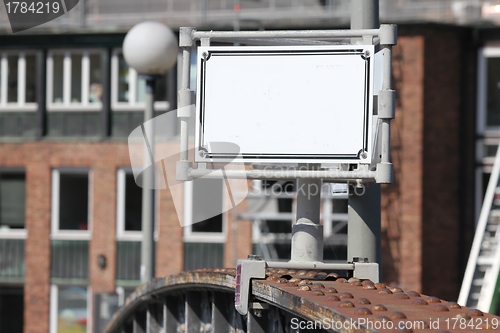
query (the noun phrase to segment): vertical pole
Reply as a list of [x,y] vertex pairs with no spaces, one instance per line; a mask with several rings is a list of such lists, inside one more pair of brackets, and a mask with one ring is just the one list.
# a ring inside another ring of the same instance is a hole
[[142,212],[141,218],[143,238],[141,246],[141,282],[146,282],[151,280],[154,276],[154,220],[155,222],[154,199],[155,169],[154,160],[154,128],[152,120],[154,116],[154,100],[155,78],[152,76],[146,76],[146,104],[144,116],[144,126],[143,130],[146,143],[145,152],[145,161],[150,160],[151,165],[143,171]]
[[[292,242],[291,261],[323,261],[323,227],[320,223],[320,206],[321,200],[322,180],[318,179],[299,179],[297,181],[297,206],[296,221],[292,226]],[[313,169],[314,167],[310,165],[300,165],[299,168],[304,168]]]
[[[354,257],[366,258],[371,262],[375,262],[380,263],[381,226],[380,207],[380,185],[375,183],[366,184],[361,187],[355,187],[349,198],[348,215],[348,261],[353,261]],[[351,29],[368,29],[379,28],[379,0],[353,0],[351,3]]]

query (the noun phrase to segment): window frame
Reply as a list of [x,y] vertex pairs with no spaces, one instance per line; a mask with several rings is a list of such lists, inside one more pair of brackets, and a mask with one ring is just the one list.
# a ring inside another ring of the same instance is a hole
[[93,330],[93,318],[92,289],[90,285],[58,284],[51,284],[50,287],[49,310],[49,333],[58,333],[58,311],[59,307],[58,301],[59,289],[62,287],[81,287],[86,289],[87,293],[86,297],[87,305],[87,314],[86,333],[91,333]]
[[[46,103],[48,112],[67,111],[100,111],[102,108],[102,101],[93,103],[89,103],[90,87],[90,55],[97,55],[102,56],[104,50],[100,49],[69,49],[67,50],[54,49],[47,51],[46,66]],[[79,55],[82,57],[81,62],[81,102],[71,102],[71,94],[72,80],[71,76],[72,60],[72,55]],[[53,103],[54,89],[54,55],[63,55],[63,98],[62,103]]]
[[[26,215],[25,218],[24,228],[14,229],[6,229],[0,228],[0,238],[5,239],[9,238],[10,239],[26,239],[27,235],[26,220]],[[0,170],[0,182],[1,180],[1,174],[6,173],[14,174],[12,173],[20,174],[24,174],[25,178],[25,185],[26,189],[27,189],[26,182],[26,170],[23,168],[5,168],[1,167]],[[26,197],[25,195],[25,215],[26,213]],[[27,196],[27,190],[26,191]]]
[[[38,102],[26,102],[26,55],[32,55],[37,56],[37,51],[33,50],[24,50],[20,51],[12,50],[8,50],[0,52],[0,112],[10,112],[14,111],[19,112],[35,112],[38,108]],[[18,68],[17,79],[17,102],[8,102],[8,56],[13,55],[18,56],[17,66]],[[35,59],[35,66],[37,65]]]
[[[184,206],[183,219],[189,223],[184,223],[185,225],[183,229],[183,241],[186,243],[225,243],[227,239],[227,212],[222,212],[222,232],[196,232],[192,231],[193,188],[193,181],[188,181],[183,183],[184,189]],[[223,211],[227,199],[223,192],[221,194],[222,198],[221,203],[221,211]],[[227,185],[221,180],[223,183],[223,188]]]
[[[129,66],[128,79],[130,91],[129,93],[130,97],[128,102],[122,102],[118,101],[119,64],[119,55],[123,53],[121,48],[114,48],[111,54],[111,108],[113,112],[132,111],[143,111],[145,107],[145,102],[136,102],[137,90],[137,82],[139,78],[139,75],[135,69]],[[155,111],[167,111],[171,104],[167,101],[154,101],[154,107]]]
[[[117,240],[124,241],[128,240],[133,241],[138,241],[142,240],[143,236],[143,231],[129,231],[125,230],[125,207],[126,185],[126,174],[133,174],[132,169],[128,167],[126,168],[119,168],[117,171],[117,196],[116,215],[117,219],[116,228],[116,234]],[[142,208],[141,213],[142,215]]]
[[[70,239],[81,240],[90,240],[92,233],[92,183],[92,173],[90,169],[82,168],[53,168],[51,174],[52,175],[51,182],[51,239],[61,239],[66,240]],[[87,230],[60,230],[59,220],[60,196],[60,173],[71,174],[88,174],[88,219],[87,223],[88,227]]]

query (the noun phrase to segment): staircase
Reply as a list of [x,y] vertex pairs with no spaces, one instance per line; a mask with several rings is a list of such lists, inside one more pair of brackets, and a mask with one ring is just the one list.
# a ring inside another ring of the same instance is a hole
[[458,303],[490,313],[494,313],[498,310],[500,291],[499,293],[500,251],[500,186],[499,182],[500,168],[500,146],[499,146],[483,203],[470,255],[460,293]]

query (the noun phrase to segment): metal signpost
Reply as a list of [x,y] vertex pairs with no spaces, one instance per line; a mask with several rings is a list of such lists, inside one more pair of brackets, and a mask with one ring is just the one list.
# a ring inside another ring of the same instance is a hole
[[[291,31],[198,31],[193,28],[181,28],[179,44],[182,50],[182,74],[178,100],[178,116],[181,121],[181,152],[176,171],[178,181],[188,181],[198,178],[220,178],[297,180],[297,219],[292,228],[292,252],[290,262],[266,262],[254,257],[238,261],[235,306],[242,315],[248,312],[251,278],[264,278],[266,267],[281,268],[341,270],[353,271],[354,276],[378,281],[379,275],[378,267],[380,239],[380,191],[378,183],[392,183],[393,167],[390,161],[390,123],[395,113],[395,92],[391,88],[391,50],[397,39],[396,25],[378,25],[378,1],[354,0],[351,30]],[[323,263],[323,233],[319,215],[321,190],[312,192],[311,188],[321,189],[323,182],[347,183],[366,188],[366,195],[352,198],[349,209],[348,262],[341,264]],[[195,152],[190,161],[188,154],[188,124],[191,114],[189,106],[195,101],[190,87],[191,50],[198,45]],[[259,169],[224,170],[207,167],[213,163],[226,163],[230,161],[265,166],[265,172]],[[245,46],[211,46],[212,42],[238,43]],[[378,85],[375,72],[383,73],[382,83]],[[239,152],[227,150],[227,142],[231,147],[238,146]],[[381,59],[379,68],[376,57]]]

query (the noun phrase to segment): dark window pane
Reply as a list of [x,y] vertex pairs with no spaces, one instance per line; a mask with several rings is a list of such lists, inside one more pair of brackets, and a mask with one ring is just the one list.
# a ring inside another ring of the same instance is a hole
[[129,68],[127,64],[124,59],[123,55],[119,53],[118,58],[118,63],[119,61],[118,70],[118,102],[128,102],[129,100],[129,83],[128,85],[129,76],[128,78],[129,72]]
[[24,310],[24,292],[22,287],[2,287],[0,290],[0,332],[18,333],[22,333],[24,320],[23,316]]
[[486,126],[500,126],[500,58],[488,58],[487,61],[487,109]]
[[63,103],[63,63],[64,55],[54,55],[53,58],[53,100],[50,102],[57,103]]
[[90,80],[89,95],[89,102],[94,103],[101,102],[102,96],[101,72],[100,54],[89,54],[90,70],[89,76]]
[[75,54],[71,56],[71,103],[82,103],[81,97],[82,85],[82,54]]
[[18,55],[8,55],[8,75],[7,79],[8,81],[7,102],[12,103],[18,101]]
[[125,179],[125,231],[138,231],[142,230],[141,227],[142,198],[142,189],[136,185],[133,174],[126,174]]
[[24,228],[25,224],[25,198],[26,194],[25,175],[20,173],[0,173],[0,228]]
[[26,63],[26,82],[25,93],[26,91],[25,100],[26,103],[32,103],[36,102],[36,74],[37,76],[36,66],[35,55],[25,55]]
[[59,211],[59,230],[88,230],[88,189],[89,185],[88,180],[88,174],[67,174],[61,173],[60,176]]

